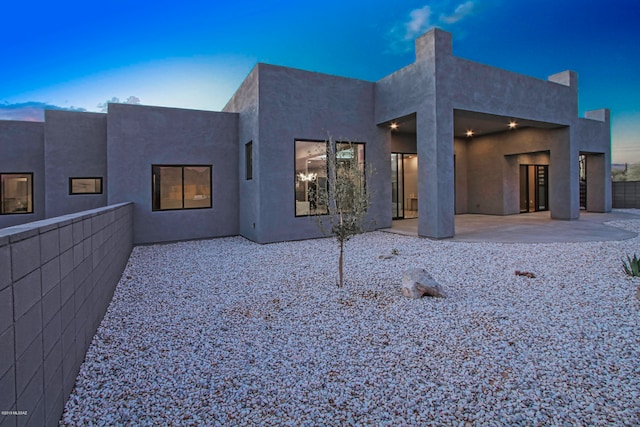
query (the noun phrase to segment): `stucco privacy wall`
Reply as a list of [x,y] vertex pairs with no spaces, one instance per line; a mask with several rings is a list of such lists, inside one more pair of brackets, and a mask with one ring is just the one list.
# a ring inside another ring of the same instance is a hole
[[[108,204],[134,202],[134,243],[147,243],[238,235],[238,114],[119,104],[110,104],[107,125]],[[152,211],[152,165],[212,165],[212,209]]]
[[[106,154],[107,138],[106,126],[107,122],[107,115],[98,113],[86,113],[50,110],[46,110],[45,115],[45,136],[44,143],[47,217],[54,217],[104,206],[107,204],[106,176],[107,172],[107,158]],[[69,194],[69,177],[82,178],[103,177],[103,183],[102,194]]]
[[0,426],[28,425],[39,426],[57,426],[67,399],[72,389],[79,369],[94,334],[105,313],[132,249],[132,204],[125,203],[8,228],[0,230],[0,408],[7,410],[27,411],[27,417],[0,416]]
[[44,152],[44,126],[41,122],[7,121],[0,120],[0,173],[33,173],[33,214],[18,214],[0,215],[0,228],[16,225],[45,218],[45,179],[43,174],[45,161]]
[[385,138],[385,132],[376,127],[373,121],[374,103],[374,83],[329,75],[269,65],[260,64],[259,71],[260,136],[257,151],[260,167],[260,221],[256,225],[258,242],[262,243],[322,236],[313,218],[305,217],[295,217],[294,188],[295,176],[295,139],[326,141],[329,134],[337,141],[365,142],[365,162],[377,171],[367,182],[368,188],[374,195],[368,217],[378,228],[391,226],[390,209],[391,190],[389,184],[390,170],[389,143]]

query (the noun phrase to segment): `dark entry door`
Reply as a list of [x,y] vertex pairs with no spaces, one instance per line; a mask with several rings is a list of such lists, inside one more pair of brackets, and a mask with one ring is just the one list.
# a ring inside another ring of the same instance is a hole
[[580,196],[579,194],[580,205],[580,209],[585,210],[587,209],[587,190],[586,192],[587,184],[586,166],[587,164],[586,159],[586,155],[579,155],[579,188]]
[[520,165],[520,213],[541,211],[545,211],[549,210],[548,203],[548,165]]

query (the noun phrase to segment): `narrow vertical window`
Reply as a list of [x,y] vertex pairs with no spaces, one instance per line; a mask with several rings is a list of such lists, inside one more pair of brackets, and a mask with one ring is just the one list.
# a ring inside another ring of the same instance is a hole
[[323,202],[327,198],[321,196],[320,191],[327,192],[327,177],[326,142],[322,141],[295,141],[295,216],[302,216],[327,213],[327,207]]
[[253,156],[252,141],[251,141],[246,144],[245,145],[245,166],[246,180],[252,180],[253,172]]
[[0,174],[0,214],[22,214],[33,213],[33,173],[11,173],[9,174]]
[[211,190],[212,186],[211,166],[192,165],[188,166],[160,165],[152,165],[152,210],[166,210],[212,208]]
[[[337,181],[336,186],[340,187],[341,183],[350,182],[351,184],[345,186],[343,189],[337,188],[336,202],[337,206],[347,211],[353,210],[353,199],[357,198],[353,192],[357,188],[362,191],[366,188],[364,143],[336,143]],[[348,194],[344,189],[350,190]]]

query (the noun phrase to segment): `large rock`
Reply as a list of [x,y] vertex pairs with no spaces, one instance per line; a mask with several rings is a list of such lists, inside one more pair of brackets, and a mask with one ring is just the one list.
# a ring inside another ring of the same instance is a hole
[[420,298],[425,295],[435,297],[446,297],[443,287],[439,284],[429,275],[425,269],[418,268],[404,272],[402,279],[402,291],[403,295],[412,298]]

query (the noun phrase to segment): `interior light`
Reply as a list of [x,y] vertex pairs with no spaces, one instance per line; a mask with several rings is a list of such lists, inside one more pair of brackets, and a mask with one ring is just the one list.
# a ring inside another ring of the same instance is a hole
[[515,129],[517,126],[517,122],[515,120],[511,120],[513,121],[510,121],[508,126],[510,130],[511,129]]
[[391,130],[397,130],[398,128],[398,124],[394,122],[390,125]]
[[311,182],[316,180],[318,174],[314,173],[303,174],[302,172],[298,174],[298,177],[300,181],[304,181]]
[[472,137],[474,135],[474,131],[470,129],[466,131],[466,136],[468,137]]

